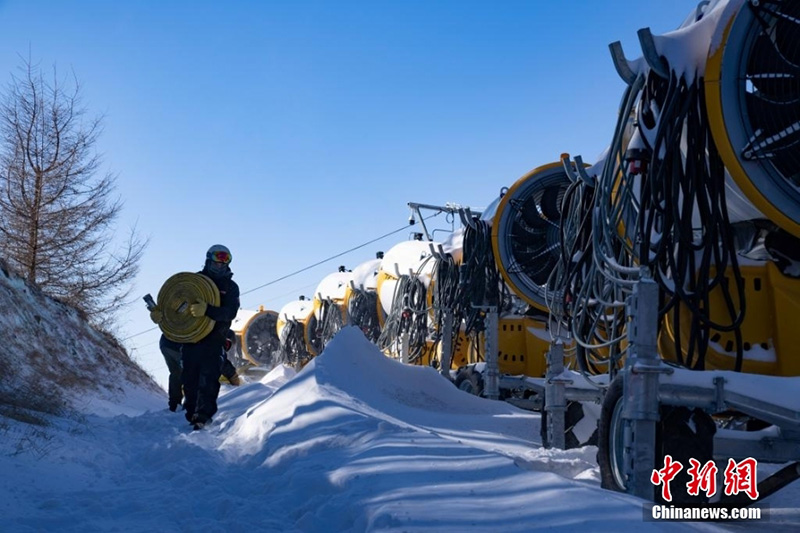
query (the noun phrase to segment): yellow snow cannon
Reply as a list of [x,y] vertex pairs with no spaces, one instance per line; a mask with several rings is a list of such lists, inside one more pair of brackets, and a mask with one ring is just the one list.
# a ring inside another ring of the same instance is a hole
[[[796,80],[799,34],[797,2],[781,1],[756,2],[732,0],[715,8],[714,32],[702,28],[693,33],[708,34],[702,86],[706,113],[702,118],[714,139],[705,153],[712,164],[717,151],[725,169],[725,219],[698,220],[696,207],[691,226],[711,233],[717,230],[708,226],[716,223],[732,236],[714,243],[714,257],[724,256],[722,271],[714,266],[679,279],[680,269],[672,267],[667,302],[672,311],[663,318],[659,342],[663,357],[695,369],[721,369],[782,376],[798,376],[800,367],[790,353],[797,339],[787,317],[796,316],[800,291],[800,168],[800,92]],[[657,100],[655,91],[640,108],[668,108],[670,103]],[[679,144],[684,161],[695,157],[684,135]],[[667,57],[673,70],[681,68],[674,57]],[[696,263],[703,253],[693,245]],[[697,40],[687,38],[683,40],[696,48]],[[670,252],[680,262],[681,252]],[[685,29],[679,36],[691,35]]]
[[366,337],[373,342],[377,342],[381,329],[378,311],[377,280],[383,253],[379,252],[375,258],[360,264],[354,268],[351,274],[352,278],[345,288],[345,294],[342,306],[345,311],[345,323],[359,327]]
[[432,357],[432,343],[428,342],[428,328],[429,312],[432,302],[432,294],[429,289],[435,264],[434,252],[441,243],[418,240],[411,240],[399,243],[386,252],[381,262],[376,281],[378,316],[382,330],[377,344],[387,356],[397,358],[409,363],[429,365]]
[[229,359],[233,362],[236,367],[248,364],[258,364],[254,361],[252,361],[245,356],[242,349],[242,334],[246,326],[251,318],[263,310],[263,306],[257,310],[245,309],[239,309],[236,316],[232,322],[230,328],[235,333],[236,339],[236,343],[234,351],[228,354]]
[[189,307],[196,302],[204,302],[211,305],[220,306],[220,300],[219,290],[211,279],[201,274],[186,272],[181,272],[172,276],[165,281],[158,294],[157,303],[163,314],[163,319],[159,326],[166,337],[174,342],[185,343],[191,343],[198,342],[211,332],[215,322],[207,316],[193,317],[189,311]]
[[314,355],[318,355],[326,345],[345,324],[346,320],[346,311],[345,302],[348,288],[352,279],[352,272],[347,270],[344,266],[340,266],[337,272],[328,275],[321,280],[314,293],[313,302],[313,311],[317,329],[315,337],[318,341],[318,346],[312,345]]
[[313,310],[313,302],[301,296],[299,299],[288,303],[282,307],[278,313],[277,328],[283,358],[296,368],[300,368],[318,353],[313,346],[319,342],[316,336],[316,320]]
[[504,280],[511,290],[529,305],[546,313],[549,278],[556,265],[560,248],[561,204],[568,187],[571,183],[561,161],[538,167],[516,181],[502,197],[492,220],[492,244],[495,261]]
[[[798,407],[789,391],[800,372],[795,352],[800,336],[795,321],[800,308],[800,125],[800,92],[797,81],[800,4],[792,0],[730,0],[699,4],[676,32],[654,38],[646,27],[639,31],[644,62],[617,61],[618,71],[633,70],[625,80],[640,93],[636,99],[625,96],[623,110],[637,107],[637,133],[644,141],[638,174],[614,170],[631,177],[626,209],[635,215],[630,242],[618,240],[604,251],[595,247],[586,285],[614,284],[630,296],[626,313],[635,350],[606,390],[599,426],[598,457],[602,486],[659,502],[666,498],[646,482],[666,458],[710,464],[741,459],[790,465],[758,481],[759,501],[798,478]],[[607,240],[610,216],[621,208],[604,193],[594,202],[593,245]],[[690,494],[684,473],[676,477],[672,499],[677,504],[707,503],[711,493]],[[663,365],[653,358],[655,343],[660,357],[678,365]],[[610,153],[619,153],[619,134],[612,141]],[[732,504],[738,500],[723,498],[717,503]]]
[[273,368],[281,362],[281,349],[277,326],[278,320],[278,313],[271,310],[266,310],[262,307],[259,311],[249,316],[241,329],[239,347],[244,358],[248,361],[257,366],[269,369]]
[[422,304],[428,304],[427,288],[430,284],[434,264],[433,257],[433,252],[437,243],[419,240],[409,240],[397,244],[385,253],[381,261],[376,280],[376,290],[378,294],[378,315],[382,328],[388,316],[391,312],[397,295],[398,283],[403,277],[419,280],[422,285]]

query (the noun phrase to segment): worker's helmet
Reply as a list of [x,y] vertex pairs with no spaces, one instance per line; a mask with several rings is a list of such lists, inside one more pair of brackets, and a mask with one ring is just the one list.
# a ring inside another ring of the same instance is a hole
[[206,259],[212,261],[220,263],[228,264],[232,261],[232,256],[230,250],[223,245],[216,244],[210,247],[206,255]]
[[228,271],[228,266],[232,260],[232,256],[229,249],[222,245],[216,244],[209,248],[206,255],[205,269],[214,277],[220,277]]

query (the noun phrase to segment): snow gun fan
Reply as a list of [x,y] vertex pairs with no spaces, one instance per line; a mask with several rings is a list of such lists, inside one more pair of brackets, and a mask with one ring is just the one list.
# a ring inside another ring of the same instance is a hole
[[185,343],[197,342],[211,332],[214,326],[215,322],[207,316],[197,317],[192,316],[189,310],[190,306],[199,301],[218,306],[221,300],[219,290],[211,279],[201,274],[183,272],[174,275],[165,281],[158,294],[157,304],[163,312],[163,319],[159,326],[166,337],[174,342]]
[[274,311],[262,310],[250,318],[242,330],[241,337],[241,349],[243,357],[255,365],[271,369],[278,365],[281,361],[281,346],[277,331],[278,313]]
[[505,281],[514,292],[528,304],[544,311],[548,311],[545,302],[548,280],[557,263],[560,239],[561,203],[570,182],[561,163],[553,163],[535,169],[518,180],[507,192],[500,201],[492,225],[492,244],[495,260]]
[[727,6],[712,42],[721,44],[710,48],[707,62],[705,82],[706,102],[710,128],[723,161],[734,180],[748,198],[768,219],[796,237],[800,237],[800,77],[800,3],[788,0],[753,2],[734,0]]

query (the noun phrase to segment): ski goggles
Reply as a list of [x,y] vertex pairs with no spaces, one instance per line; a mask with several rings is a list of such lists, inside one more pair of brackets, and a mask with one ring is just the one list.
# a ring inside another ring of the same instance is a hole
[[232,258],[230,253],[225,251],[216,251],[208,253],[208,258],[212,261],[225,264],[229,264]]

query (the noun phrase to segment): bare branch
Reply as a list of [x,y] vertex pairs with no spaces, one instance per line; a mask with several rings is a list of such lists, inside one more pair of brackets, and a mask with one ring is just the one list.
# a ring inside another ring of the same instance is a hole
[[115,176],[111,174],[97,175],[103,161],[93,149],[102,129],[102,116],[89,118],[81,102],[80,84],[74,74],[62,83],[54,66],[51,80],[46,79],[39,67],[23,57],[19,75],[14,75],[0,97],[0,253],[12,267],[51,295],[76,306],[97,323],[106,323],[117,307],[126,300],[147,242],[138,237],[134,228],[125,244],[115,249],[116,222],[123,206],[119,198],[114,198]]

